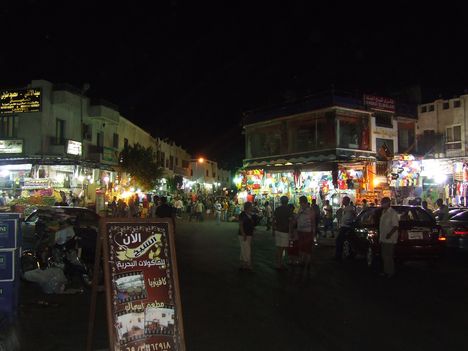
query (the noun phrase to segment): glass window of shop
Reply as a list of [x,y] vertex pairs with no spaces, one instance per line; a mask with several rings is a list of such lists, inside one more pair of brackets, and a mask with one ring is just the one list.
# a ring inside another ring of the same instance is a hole
[[446,128],[446,148],[449,150],[454,150],[461,149],[461,126],[459,125],[455,125]]
[[16,137],[17,133],[18,126],[17,125],[17,119],[13,116],[3,116],[1,117],[0,118],[0,137],[3,138],[7,138]]
[[329,118],[325,117],[320,117],[306,120],[299,121],[292,125],[293,152],[300,152],[336,146],[335,135],[335,125],[333,116]]
[[247,137],[249,141],[250,145],[251,157],[263,157],[281,154],[282,147],[282,143],[286,141],[282,134],[283,134],[279,125],[275,126],[267,127],[263,128],[259,128],[249,132]]
[[398,122],[398,152],[403,153],[408,153],[415,143],[415,124],[413,123],[404,123],[400,122],[399,124]]
[[338,116],[338,132],[339,147],[343,148],[354,149],[369,150],[370,145],[369,140],[369,119],[366,117],[356,117]]

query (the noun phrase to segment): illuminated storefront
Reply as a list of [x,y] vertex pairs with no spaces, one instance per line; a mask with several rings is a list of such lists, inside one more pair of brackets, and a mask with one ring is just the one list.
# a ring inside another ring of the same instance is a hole
[[315,199],[320,206],[326,200],[330,200],[335,206],[341,204],[341,199],[345,196],[349,196],[353,202],[357,202],[363,199],[368,189],[367,175],[368,169],[367,163],[348,163],[346,164],[340,164],[330,165],[329,170],[311,170],[306,167],[303,169],[298,168],[282,170],[268,169],[257,169],[243,170],[235,177],[234,181],[239,191],[239,201],[265,200],[270,199],[277,203],[282,195],[288,196],[294,203],[298,203],[298,198],[303,195],[307,196],[309,200]]

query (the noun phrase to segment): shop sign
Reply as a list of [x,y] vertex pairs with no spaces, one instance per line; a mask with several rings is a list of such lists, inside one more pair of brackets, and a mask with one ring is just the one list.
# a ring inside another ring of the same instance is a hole
[[47,188],[50,186],[50,182],[49,178],[25,178],[24,180],[23,189],[42,189]]
[[391,112],[395,112],[395,100],[391,98],[369,95],[364,94],[364,105],[371,109]]
[[119,157],[119,153],[117,149],[113,148],[105,147],[103,147],[102,161],[106,161],[105,162],[117,164],[118,162]]
[[172,224],[167,220],[159,220],[119,219],[107,218],[102,220],[100,230],[103,239],[104,249],[106,296],[108,316],[109,337],[111,344],[109,350],[185,350],[179,286]]
[[0,154],[19,154],[23,152],[23,140],[18,139],[16,140],[0,140]]
[[69,140],[68,139],[66,153],[72,155],[81,156],[82,154],[82,143],[77,141]]
[[41,109],[41,89],[37,88],[32,89],[12,90],[5,90],[0,93],[0,113],[3,114],[26,113],[33,112],[39,112]]

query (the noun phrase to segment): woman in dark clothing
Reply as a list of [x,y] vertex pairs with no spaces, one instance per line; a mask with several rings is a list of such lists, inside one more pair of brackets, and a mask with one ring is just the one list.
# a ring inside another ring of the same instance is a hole
[[252,271],[251,262],[251,242],[255,226],[254,221],[252,217],[252,213],[253,207],[251,202],[246,202],[244,205],[244,210],[239,216],[239,230],[240,252],[240,258],[241,264],[240,269]]

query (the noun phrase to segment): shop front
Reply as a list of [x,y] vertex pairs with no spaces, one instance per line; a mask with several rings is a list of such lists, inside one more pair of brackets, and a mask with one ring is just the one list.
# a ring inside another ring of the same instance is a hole
[[368,163],[333,163],[321,164],[319,171],[317,165],[289,168],[276,169],[274,168],[242,170],[234,180],[239,191],[238,196],[240,202],[249,201],[272,201],[275,205],[279,203],[279,198],[284,195],[288,196],[293,203],[298,204],[299,196],[306,195],[310,203],[314,198],[320,207],[325,200],[329,200],[334,206],[338,206],[344,196],[349,196],[354,203],[362,199],[368,189],[367,175]]
[[421,175],[422,169],[422,160],[417,158],[412,155],[399,155],[394,157],[391,171],[388,176],[388,181],[391,191],[391,198],[398,204],[408,204],[414,200],[421,199],[422,195],[422,179]]
[[460,159],[430,159],[422,161],[423,192],[422,199],[427,201],[430,207],[435,208],[435,201],[440,198],[447,204],[454,206],[467,206],[468,186],[468,160]]

